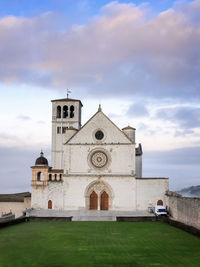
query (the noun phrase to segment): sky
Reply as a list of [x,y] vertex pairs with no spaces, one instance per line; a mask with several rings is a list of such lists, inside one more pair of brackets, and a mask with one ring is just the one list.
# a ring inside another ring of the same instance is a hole
[[169,1],[165,0],[144,2],[140,1],[72,0],[0,0],[0,161],[0,193],[13,193],[31,190],[31,167],[42,149],[50,163],[51,139],[51,99],[65,98],[67,87],[71,90],[71,98],[79,99],[83,102],[82,117],[83,124],[96,112],[100,102],[104,113],[110,117],[120,128],[130,125],[136,128],[136,143],[142,143],[143,151],[143,177],[168,177],[170,190],[178,190],[185,187],[200,184],[200,37],[200,0],[194,1]]

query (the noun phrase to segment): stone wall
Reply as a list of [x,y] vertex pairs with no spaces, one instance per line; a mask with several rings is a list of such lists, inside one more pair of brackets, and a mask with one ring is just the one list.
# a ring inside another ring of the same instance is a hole
[[168,203],[165,195],[168,189],[168,179],[166,178],[136,178],[136,185],[137,183],[135,195],[136,193],[136,210],[147,210],[156,206],[158,200],[162,200],[165,207]]
[[14,216],[17,217],[22,216],[22,212],[26,209],[30,208],[31,206],[31,198],[29,197],[30,198],[26,198],[25,197],[24,202],[0,202],[0,217],[3,214],[11,212],[16,215]]
[[200,229],[200,198],[197,198],[183,197],[180,195],[173,192],[168,192],[167,195],[168,200],[169,212],[171,216],[173,219],[183,223],[194,227],[198,229]]
[[11,213],[3,214],[0,218],[0,223],[5,222],[7,222],[15,219],[15,215],[14,214],[10,212]]

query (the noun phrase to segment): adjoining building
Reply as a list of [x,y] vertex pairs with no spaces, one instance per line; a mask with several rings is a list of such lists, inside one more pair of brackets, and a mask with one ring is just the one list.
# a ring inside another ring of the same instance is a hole
[[22,215],[23,211],[30,208],[31,206],[31,193],[27,192],[21,192],[23,193],[9,194],[0,194],[0,217],[3,215],[11,213],[15,215],[15,217],[18,217]]
[[154,207],[158,203],[167,205],[167,201],[165,193],[168,189],[168,178],[146,178],[142,177],[142,144],[136,146],[135,137],[135,128],[128,126],[121,130],[104,114],[100,106],[95,114],[81,127],[81,110],[83,106],[80,100],[65,98],[64,99],[52,100],[52,135],[51,166],[49,166],[48,161],[42,152],[40,156],[32,167],[32,188],[31,207],[36,210],[48,210],[63,211],[76,210],[87,211],[92,210],[131,211],[147,211],[150,207]]

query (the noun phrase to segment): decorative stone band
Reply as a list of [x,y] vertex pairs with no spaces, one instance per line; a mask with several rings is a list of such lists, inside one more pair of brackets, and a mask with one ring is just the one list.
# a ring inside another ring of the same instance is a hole
[[84,174],[80,174],[82,173],[78,174],[71,173],[69,174],[63,174],[63,177],[67,177],[68,178],[72,177],[76,177],[80,178],[78,177],[92,178],[96,177],[100,179],[100,178],[105,177],[111,177],[115,178],[117,177],[121,178],[123,177],[128,178],[126,177],[136,179],[136,176],[135,175],[125,174],[108,174],[110,173],[102,174],[88,174],[90,173]]

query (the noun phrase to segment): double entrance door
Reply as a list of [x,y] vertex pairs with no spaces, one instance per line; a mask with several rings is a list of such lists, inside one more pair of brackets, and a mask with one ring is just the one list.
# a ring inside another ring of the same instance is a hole
[[[109,198],[108,194],[104,191],[100,196],[100,210],[108,210],[109,204]],[[98,208],[98,196],[95,191],[93,191],[90,196],[90,210],[97,210]]]

